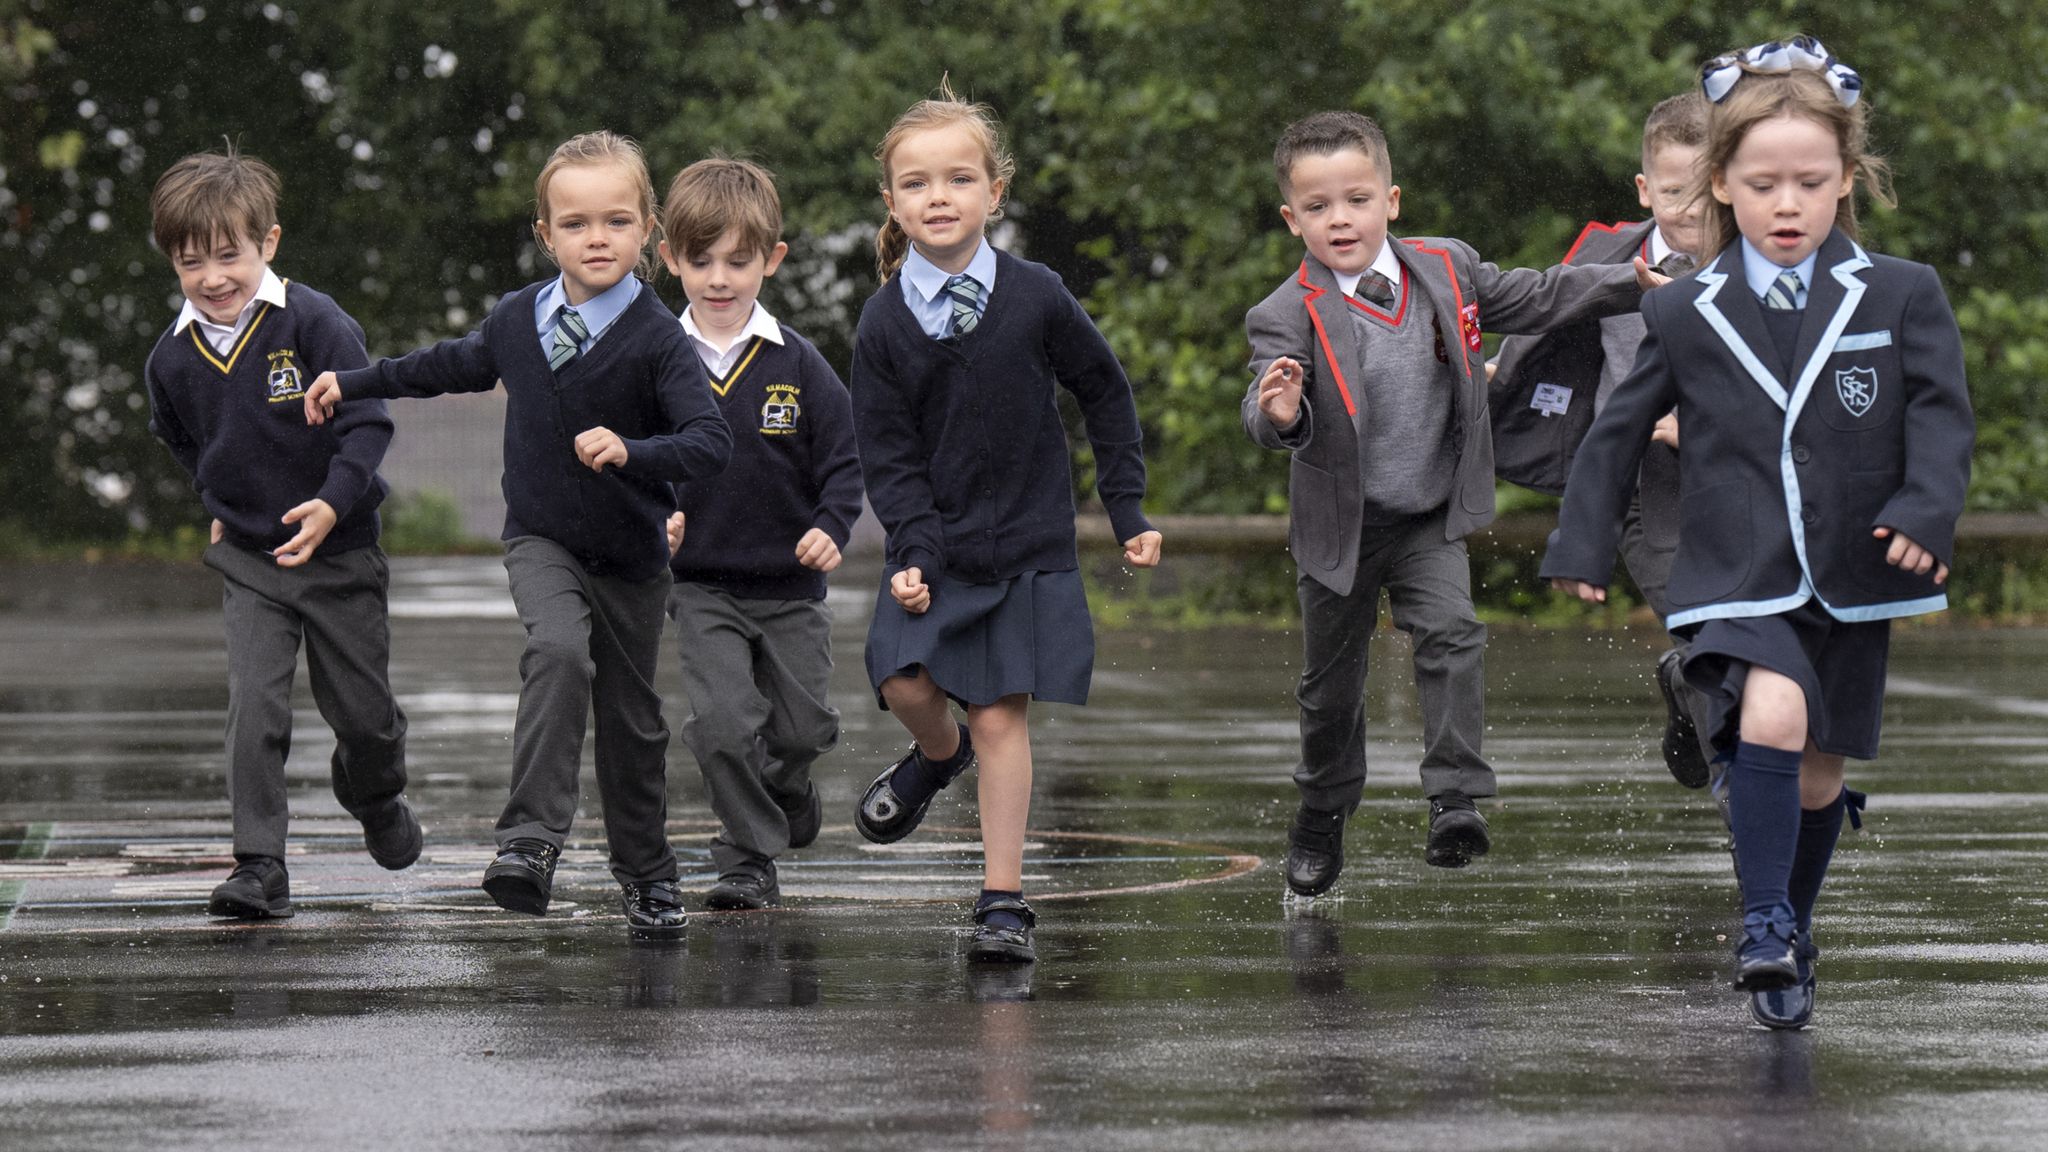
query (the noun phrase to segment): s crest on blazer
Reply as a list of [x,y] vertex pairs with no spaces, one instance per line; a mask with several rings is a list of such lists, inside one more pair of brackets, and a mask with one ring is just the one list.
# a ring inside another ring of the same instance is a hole
[[[1351,308],[1330,269],[1306,255],[1298,271],[1246,314],[1252,381],[1240,409],[1246,434],[1264,447],[1293,451],[1290,485],[1290,548],[1302,572],[1341,595],[1350,593],[1356,572],[1363,515],[1358,430],[1368,416],[1370,367],[1346,309]],[[1449,461],[1454,475],[1446,524],[1446,539],[1459,539],[1493,521],[1494,464],[1480,331],[1537,332],[1633,309],[1640,295],[1627,265],[1504,270],[1482,260],[1470,246],[1449,237],[1393,239],[1393,248],[1409,283],[1408,308],[1426,306],[1434,317],[1454,382]],[[1274,358],[1290,356],[1305,369],[1299,421],[1284,433],[1268,420],[1258,406],[1258,381]]]
[[1889,619],[1946,608],[1946,594],[1931,578],[1890,566],[1873,528],[1888,525],[1948,564],[1969,478],[1974,429],[1957,326],[1933,268],[1866,252],[1837,230],[1821,245],[1792,360],[1783,365],[1744,274],[1739,241],[1694,275],[1651,293],[1642,300],[1647,333],[1631,375],[1618,387],[1579,450],[1542,575],[1608,584],[1619,526],[1640,457],[1656,420],[1676,404],[1680,429],[1682,531],[1669,589],[1671,628],[1711,619],[1768,615],[1789,610],[1816,596],[1833,617],[1846,621]]

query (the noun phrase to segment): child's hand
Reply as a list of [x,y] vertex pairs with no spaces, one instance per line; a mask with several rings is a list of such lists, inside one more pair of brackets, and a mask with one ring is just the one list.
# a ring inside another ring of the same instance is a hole
[[1674,411],[1661,418],[1656,424],[1651,437],[1651,442],[1666,444],[1675,451],[1679,449],[1679,429],[1676,415]]
[[1260,395],[1259,408],[1275,427],[1286,427],[1294,423],[1298,416],[1304,375],[1301,365],[1295,360],[1283,356],[1273,360],[1259,382]]
[[1124,561],[1135,567],[1153,567],[1159,563],[1163,538],[1158,530],[1148,530],[1124,542]]
[[216,518],[211,522],[209,544],[219,544],[224,536],[224,525],[222,521]]
[[306,393],[304,399],[305,420],[308,425],[322,425],[332,414],[335,407],[341,400],[341,392],[335,372],[329,371],[320,374]]
[[890,581],[891,593],[901,607],[913,614],[922,614],[928,610],[931,602],[931,588],[923,582],[921,568],[909,567],[895,574]]
[[1641,256],[1637,256],[1632,262],[1637,282],[1642,291],[1648,291],[1670,282],[1672,278],[1655,271]]
[[1903,534],[1887,527],[1880,526],[1874,529],[1873,534],[1876,539],[1892,539],[1886,555],[1886,563],[1918,575],[1926,575],[1932,568],[1934,572],[1933,580],[1937,584],[1945,583],[1949,570],[1947,565],[1938,563],[1933,554]]
[[286,524],[300,523],[301,527],[297,535],[273,551],[279,566],[290,567],[302,565],[308,561],[336,524],[338,518],[334,509],[323,499],[316,498],[291,508],[281,519]]
[[668,519],[665,526],[669,554],[672,558],[678,550],[684,538],[685,524],[685,514],[677,510]]
[[1497,374],[1498,366],[1496,361],[1487,361],[1485,365],[1486,383],[1491,384]]
[[600,426],[588,430],[578,435],[573,443],[579,460],[594,471],[601,471],[606,464],[622,466],[628,462],[628,454],[623,440],[610,430]]
[[1573,579],[1553,578],[1550,582],[1552,587],[1556,590],[1568,593],[1587,603],[1603,603],[1606,599],[1606,591],[1604,587]]
[[806,532],[796,545],[796,556],[800,564],[808,568],[829,574],[839,566],[842,558],[840,550],[829,534],[819,528],[813,527]]

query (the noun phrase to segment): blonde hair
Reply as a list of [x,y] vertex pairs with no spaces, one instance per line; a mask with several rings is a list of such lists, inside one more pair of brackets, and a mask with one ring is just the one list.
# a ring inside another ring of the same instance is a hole
[[781,238],[783,219],[773,173],[757,163],[716,153],[681,170],[672,180],[662,207],[661,227],[672,255],[682,260],[707,252],[730,230],[739,230],[742,248],[770,257]]
[[[1000,123],[989,105],[964,101],[955,94],[946,78],[942,78],[938,97],[918,101],[895,120],[874,155],[882,170],[881,191],[888,193],[891,181],[891,158],[896,148],[911,134],[956,125],[966,128],[981,147],[987,175],[1007,192],[1016,171],[1016,162],[1002,139]],[[876,236],[877,270],[879,279],[886,284],[908,256],[909,238],[891,214],[885,221]],[[1002,202],[998,197],[986,221],[990,224],[1003,218]]]
[[[639,146],[631,138],[602,129],[573,136],[556,148],[537,176],[535,185],[536,239],[539,240],[539,225],[551,219],[548,192],[552,179],[562,168],[573,165],[583,166],[616,165],[624,170],[635,185],[638,201],[637,210],[649,229],[647,241],[640,252],[634,271],[644,279],[650,278],[654,267],[652,249],[659,230],[653,186],[644,156]],[[543,241],[540,246],[552,260],[554,254]]]
[[262,161],[239,152],[231,141],[221,151],[192,154],[177,161],[156,182],[150,200],[153,238],[159,250],[172,259],[189,246],[209,246],[217,240],[245,237],[259,245],[278,221],[277,208],[282,183],[276,171]]
[[[1784,115],[1814,121],[1834,134],[1845,173],[1862,182],[1875,201],[1894,207],[1887,162],[1868,151],[1866,103],[1845,106],[1820,72],[1800,69],[1785,73],[1760,73],[1743,66],[1744,74],[1720,102],[1708,105],[1706,139],[1699,167],[1688,190],[1688,199],[1701,203],[1701,257],[1712,258],[1740,236],[1732,207],[1712,197],[1712,179],[1724,172],[1748,132],[1761,123]],[[1858,233],[1854,191],[1838,201],[1835,226],[1853,239]]]

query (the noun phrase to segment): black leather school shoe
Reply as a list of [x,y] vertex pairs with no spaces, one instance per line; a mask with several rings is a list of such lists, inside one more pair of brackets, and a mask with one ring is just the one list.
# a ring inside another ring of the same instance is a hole
[[1799,974],[1794,953],[1795,927],[1789,918],[1775,918],[1765,913],[1752,913],[1745,917],[1743,937],[1736,950],[1736,968],[1732,985],[1736,990],[1755,993],[1785,989],[1798,982]]
[[1656,664],[1655,677],[1667,708],[1667,723],[1663,734],[1661,751],[1667,767],[1676,781],[1687,789],[1698,789],[1708,784],[1709,772],[1706,758],[1700,747],[1696,726],[1680,695],[1681,667],[1685,654],[1682,648],[1672,648],[1663,653]]
[[[1026,964],[1034,963],[1036,958],[1033,936],[1036,920],[1035,911],[1020,897],[1002,897],[978,906],[972,916],[977,924],[966,954],[970,963],[1003,963]],[[1024,921],[1023,928],[1000,927],[987,923],[988,914],[999,911],[1010,912]]]
[[209,915],[242,920],[257,920],[292,917],[294,913],[290,900],[288,876],[283,861],[272,857],[254,856],[238,862],[227,879],[212,891],[207,909]]
[[551,898],[552,879],[560,853],[558,847],[536,838],[515,838],[502,847],[491,865],[485,870],[482,887],[499,906],[507,910],[539,916],[545,914]]
[[1752,992],[1750,1008],[1755,1021],[1767,1028],[1779,1030],[1796,1030],[1804,1028],[1810,1023],[1815,1003],[1817,984],[1815,968],[1818,950],[1812,943],[1810,932],[1800,935],[1794,946],[1797,980],[1785,988]]
[[1425,854],[1426,864],[1439,867],[1459,868],[1490,851],[1490,837],[1487,822],[1468,797],[1454,789],[1431,799],[1431,816]]
[[893,843],[909,835],[921,823],[937,793],[975,765],[976,757],[964,725],[961,730],[962,748],[966,754],[932,794],[914,806],[906,804],[891,787],[894,775],[914,757],[922,758],[923,754],[915,742],[907,754],[885,769],[865,791],[856,809],[854,820],[857,830],[869,841],[882,844]]
[[1298,808],[1294,823],[1289,833],[1289,845],[1283,864],[1289,896],[1311,900],[1329,891],[1340,876],[1344,862],[1342,839],[1348,813],[1343,810],[1325,811],[1302,804]]
[[688,917],[673,879],[639,883],[622,883],[622,903],[631,937],[647,939],[671,938],[681,935],[687,927]]
[[402,795],[394,798],[383,811],[363,821],[363,835],[366,848],[374,861],[385,870],[399,871],[417,862],[423,847],[423,833],[414,811]]
[[814,843],[822,828],[822,806],[815,784],[810,783],[804,796],[792,801],[777,800],[788,821],[788,848],[799,849],[807,847]]
[[704,901],[706,909],[723,911],[744,910],[758,910],[779,905],[780,892],[778,880],[772,873],[765,876],[751,872],[735,872],[721,877],[707,893]]

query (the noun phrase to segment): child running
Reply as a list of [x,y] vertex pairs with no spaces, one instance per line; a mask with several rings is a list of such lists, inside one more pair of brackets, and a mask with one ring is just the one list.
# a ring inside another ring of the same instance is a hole
[[655,219],[653,188],[638,145],[605,130],[576,136],[557,148],[537,178],[535,237],[562,273],[506,295],[475,331],[356,371],[323,374],[305,396],[305,419],[316,425],[360,399],[490,391],[502,380],[508,397],[504,435],[505,559],[513,598],[527,637],[513,738],[511,796],[497,826],[497,856],[483,874],[484,891],[506,909],[542,916],[550,903],[555,866],[575,815],[586,717],[595,709],[596,767],[611,860],[632,935],[678,935],[688,921],[676,889],[677,861],[666,837],[666,730],[653,684],[670,577],[667,519],[676,509],[673,485],[717,474],[727,463],[731,438],[713,403],[701,362],[674,318],[635,272],[646,265]]
[[[1078,400],[1097,465],[1097,490],[1130,565],[1156,566],[1162,542],[1140,508],[1145,486],[1142,438],[1129,383],[1107,343],[1054,272],[991,247],[983,232],[997,218],[1016,167],[990,108],[960,100],[943,84],[938,98],[918,102],[896,120],[877,151],[888,218],[876,237],[881,288],[862,308],[851,372],[857,442],[870,501],[887,532],[886,565],[865,655],[881,706],[894,712],[915,741],[908,753],[881,773],[860,799],[854,822],[865,837],[881,844],[903,839],[920,823],[936,793],[977,762],[985,878],[974,909],[969,961],[1033,962],[1035,914],[1022,895],[1022,852],[1033,778],[1027,712],[1031,699],[1085,704],[1092,672],[1093,634],[1078,564],[1067,439],[1056,404],[1057,387]],[[949,700],[966,708],[966,724],[955,722]]]
[[1644,297],[1645,335],[1633,368],[1595,422],[1575,461],[1542,575],[1588,602],[1603,600],[1622,519],[1652,427],[1676,405],[1686,447],[1680,456],[1682,520],[1666,625],[1692,638],[1683,673],[1706,698],[1707,736],[1727,763],[1727,792],[1745,916],[1736,949],[1734,987],[1750,993],[1752,1017],[1770,1029],[1798,1029],[1810,1022],[1816,992],[1813,912],[1845,814],[1854,822],[1863,797],[1844,788],[1844,759],[1877,755],[1891,619],[1941,610],[1975,435],[1957,326],[1933,268],[1866,252],[1856,241],[1855,183],[1888,204],[1885,165],[1867,151],[1861,78],[1803,35],[1713,59],[1703,71],[1709,129],[1693,197],[1705,204],[1701,250],[1712,257],[1693,277]]

